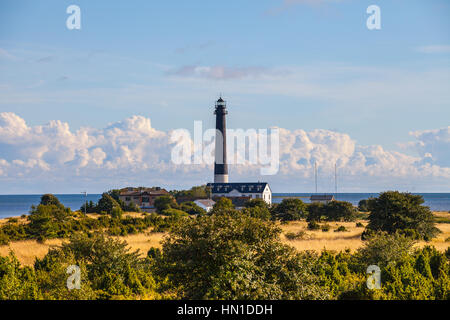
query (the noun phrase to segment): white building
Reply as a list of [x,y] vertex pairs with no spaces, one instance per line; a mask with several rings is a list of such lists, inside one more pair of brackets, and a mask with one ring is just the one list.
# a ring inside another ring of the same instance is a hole
[[209,212],[213,207],[215,203],[216,202],[210,199],[199,199],[194,201],[195,205],[196,204],[207,212]]
[[311,195],[310,198],[310,202],[313,203],[318,203],[327,204],[330,202],[335,200],[333,195]]
[[270,188],[268,183],[262,182],[258,182],[256,183],[208,183],[207,186],[211,188],[211,196],[215,197],[238,198],[247,197],[251,199],[263,199],[267,204],[271,205],[272,201],[272,192]]

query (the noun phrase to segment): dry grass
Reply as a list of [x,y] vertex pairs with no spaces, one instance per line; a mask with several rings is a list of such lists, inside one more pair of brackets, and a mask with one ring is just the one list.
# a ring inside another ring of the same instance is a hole
[[[307,229],[307,223],[304,221],[298,221],[283,225],[280,224],[282,231],[281,241],[299,250],[310,250],[321,251],[325,248],[329,250],[342,251],[348,248],[353,252],[362,246],[363,242],[359,239],[365,227],[356,227],[356,222],[329,222],[330,231],[326,232],[319,230],[312,231]],[[8,246],[0,246],[0,256],[7,255],[10,250],[14,251],[20,262],[26,265],[32,265],[36,257],[41,258],[47,253],[50,247],[60,245],[63,241],[59,239],[51,239],[42,244],[34,240],[18,241],[10,243]],[[165,233],[152,233],[148,232],[122,237],[115,237],[126,241],[133,250],[139,249],[142,256],[145,256],[148,251],[151,247],[161,248],[161,241],[164,237]],[[442,252],[450,246],[450,242],[444,240],[450,237],[450,223],[439,223],[435,225],[443,232],[430,242],[419,242],[416,246],[432,245]],[[288,240],[285,236],[286,233],[291,232],[296,233],[303,230],[307,235],[305,239],[293,240]],[[435,215],[441,218],[450,218],[450,214],[446,212],[440,212]],[[348,232],[333,232],[340,226],[345,226]],[[127,215],[134,216],[141,215],[137,213],[127,213]],[[364,220],[359,220],[364,226],[368,223]],[[1,219],[0,224],[5,223],[8,219]]]
[[[320,251],[324,249],[331,250],[342,251],[346,249],[349,249],[353,251],[360,247],[362,244],[360,237],[365,227],[356,227],[356,222],[329,222],[330,231],[326,232],[319,230],[307,230],[307,223],[303,221],[298,221],[296,222],[292,222],[286,225],[280,225],[281,229],[283,230],[282,241],[298,250],[311,250]],[[297,232],[301,230],[304,230],[308,236],[308,239],[300,240],[289,240],[283,235],[288,232]],[[346,232],[333,232],[340,226],[345,226],[348,231]],[[364,225],[368,222],[361,221]]]
[[[65,240],[59,239],[46,240],[45,243],[40,243],[35,240],[28,240],[11,242],[9,245],[4,246],[0,246],[0,256],[8,255],[10,251],[13,251],[18,259],[22,264],[31,266],[34,262],[36,258],[41,258],[45,256],[50,248],[60,245]],[[164,238],[164,233],[151,233],[147,232],[142,234],[129,235],[125,237],[114,237],[122,240],[126,240],[130,247],[134,250],[139,249],[141,256],[145,256],[150,248],[153,247],[160,248],[161,244],[160,241]]]

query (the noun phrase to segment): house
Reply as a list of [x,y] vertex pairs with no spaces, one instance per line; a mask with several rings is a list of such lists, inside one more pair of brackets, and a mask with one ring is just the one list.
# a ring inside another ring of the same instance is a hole
[[209,212],[213,207],[215,203],[216,202],[210,199],[199,199],[194,201],[195,205],[196,204],[207,212]]
[[313,203],[320,203],[327,204],[332,201],[335,201],[335,199],[333,195],[311,195],[310,198],[310,202]]
[[123,201],[124,203],[128,205],[132,203],[140,207],[143,211],[150,212],[155,212],[154,201],[157,197],[170,194],[167,190],[156,187],[153,188],[128,188],[121,191],[119,195],[119,199]]
[[[233,202],[233,198],[236,202],[240,198],[245,199],[245,201],[252,199],[257,199],[259,198],[263,200],[268,204],[271,205],[272,201],[272,192],[270,188],[268,183],[262,182],[256,182],[254,183],[208,183],[207,187],[208,186],[211,190],[211,196],[213,199],[223,197],[230,198]],[[241,207],[240,203],[234,205],[237,207]]]

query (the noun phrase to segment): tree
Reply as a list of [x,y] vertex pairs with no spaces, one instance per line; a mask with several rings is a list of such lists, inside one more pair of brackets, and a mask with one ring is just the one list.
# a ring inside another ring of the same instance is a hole
[[218,213],[218,212],[235,208],[231,200],[231,199],[224,197],[220,197],[215,203],[211,211],[210,210],[210,214]]
[[287,199],[283,199],[281,203],[276,207],[275,212],[275,217],[283,221],[288,221],[299,220],[302,218],[306,218],[307,212],[307,208],[305,203],[299,199],[293,198],[289,198]]
[[362,212],[368,212],[369,210],[369,205],[368,207],[369,200],[367,199],[363,199],[359,201],[358,206],[358,210]]
[[367,230],[380,231],[385,231],[389,233],[394,233],[398,231],[407,233],[413,231],[420,239],[429,240],[436,236],[440,231],[434,226],[433,215],[429,208],[422,205],[424,201],[422,196],[408,193],[401,193],[397,191],[388,191],[380,194],[379,197],[370,199],[368,205],[370,211],[369,222],[367,226]]
[[58,207],[64,207],[60,202],[58,198],[52,194],[45,194],[41,196],[41,199],[40,204],[43,205],[54,205]]
[[331,201],[324,206],[325,216],[327,221],[353,221],[356,219],[356,215],[357,211],[356,210],[351,203],[344,201]]
[[257,199],[250,199],[250,200],[246,202],[245,207],[248,208],[252,208],[256,207],[269,209],[269,204],[268,206],[267,202],[260,198],[255,198]]
[[180,209],[183,211],[187,212],[188,214],[195,215],[202,214],[206,214],[206,211],[195,203],[191,201],[187,201],[189,202],[184,202],[180,205]]
[[156,198],[154,202],[154,206],[155,206],[157,212],[161,214],[164,210],[172,208],[175,209],[179,209],[179,207],[174,197],[170,195],[164,195]]
[[98,202],[97,207],[97,211],[101,213],[101,212],[105,212],[113,217],[119,218],[121,217],[123,212],[118,202],[107,193],[103,193],[101,198]]
[[308,210],[307,221],[315,221],[319,222],[325,214],[325,208],[324,204],[318,202],[314,202],[310,204],[309,204],[307,208]]
[[407,257],[411,252],[415,241],[402,235],[397,233],[391,234],[384,232],[379,232],[371,235],[362,248],[358,249],[356,256],[361,261],[364,266],[377,265],[380,267],[385,267],[392,263],[398,263]]
[[242,212],[245,214],[249,215],[251,217],[260,219],[265,220],[267,221],[271,219],[271,214],[268,208],[267,207],[255,206],[251,206],[249,207],[243,208]]
[[37,207],[33,206],[27,218],[30,222],[27,228],[28,233],[33,236],[42,241],[46,239],[62,237],[67,236],[70,228],[70,224],[73,219],[71,215],[72,213],[70,209],[61,205],[49,204],[45,205],[40,203]]
[[311,271],[312,263],[303,255],[298,253],[292,248],[281,243],[279,237],[281,230],[272,223],[260,220],[239,212],[231,210],[230,215],[223,211],[219,214],[201,216],[195,219],[183,219],[170,230],[169,237],[163,241],[163,251],[160,257],[156,256],[155,270],[160,278],[169,280],[169,287],[175,289],[181,299],[325,299],[329,297],[327,291],[319,287],[317,279]]

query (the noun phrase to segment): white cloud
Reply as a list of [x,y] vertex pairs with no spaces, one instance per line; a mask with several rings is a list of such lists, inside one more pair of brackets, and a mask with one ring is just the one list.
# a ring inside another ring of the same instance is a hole
[[[69,124],[59,121],[51,121],[46,125],[30,127],[26,124],[25,120],[13,113],[0,113],[0,189],[6,189],[12,180],[16,186],[33,181],[47,186],[57,182],[68,184],[74,183],[85,184],[101,183],[104,189],[111,185],[121,186],[140,182],[146,185],[166,184],[171,185],[190,185],[209,182],[212,176],[212,165],[176,165],[171,162],[171,152],[174,142],[170,142],[170,132],[160,131],[152,127],[150,119],[140,116],[134,116],[109,125],[104,129],[82,128],[74,132],[70,130]],[[348,134],[319,129],[308,132],[302,129],[290,130],[280,128],[280,172],[274,176],[259,177],[259,167],[246,164],[230,167],[232,179],[236,181],[262,179],[275,183],[288,180],[293,185],[301,178],[303,186],[308,183],[313,175],[314,162],[318,164],[320,175],[324,177],[332,177],[336,162],[341,176],[346,177],[348,181],[357,181],[361,186],[370,181],[380,188],[390,184],[395,187],[397,181],[441,181],[448,190],[450,174],[450,127],[433,130],[411,132],[416,141],[410,143],[417,151],[417,157],[386,150],[380,146],[360,146]],[[377,181],[385,184],[377,185]]]

